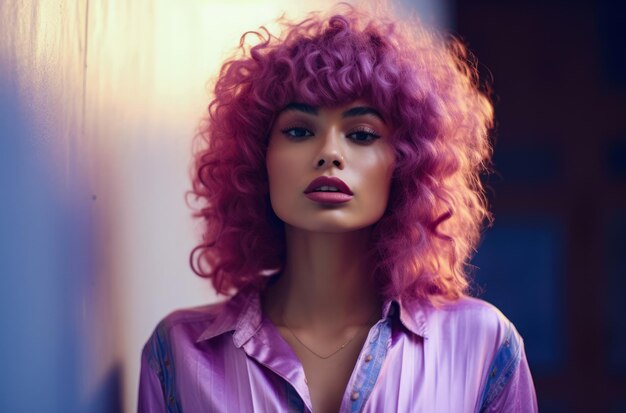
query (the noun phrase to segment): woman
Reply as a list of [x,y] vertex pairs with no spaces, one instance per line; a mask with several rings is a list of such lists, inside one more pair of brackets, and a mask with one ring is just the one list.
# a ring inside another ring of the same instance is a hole
[[209,278],[218,293],[235,296],[222,303],[176,311],[161,321],[143,349],[138,408],[142,412],[249,412],[310,411],[420,412],[537,411],[536,398],[522,342],[513,325],[491,304],[467,296],[468,281],[465,269],[483,221],[489,218],[479,176],[492,155],[487,135],[493,118],[491,102],[481,93],[464,48],[454,40],[445,42],[413,21],[399,22],[343,5],[327,18],[317,13],[297,24],[281,21],[285,30],[278,38],[262,28],[255,46],[247,46],[243,35],[240,54],[222,66],[206,123],[202,126],[194,166],[193,192],[204,204],[197,214],[205,225],[203,242],[192,254],[192,266],[199,275]]

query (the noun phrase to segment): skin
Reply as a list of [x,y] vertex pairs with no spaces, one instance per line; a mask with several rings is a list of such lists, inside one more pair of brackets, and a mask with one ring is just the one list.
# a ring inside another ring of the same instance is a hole
[[[293,105],[280,113],[272,127],[266,159],[272,207],[277,215],[285,224],[287,246],[285,267],[278,281],[262,294],[264,311],[303,363],[315,411],[337,411],[348,380],[369,329],[380,317],[382,302],[375,287],[369,280],[369,269],[373,267],[364,259],[369,244],[372,227],[383,215],[387,205],[395,158],[390,139],[391,129],[367,102],[359,99],[347,105],[330,108],[313,108],[301,105]],[[304,191],[312,180],[322,175],[338,177],[348,185],[353,193],[353,198],[345,204],[324,204],[313,201],[305,196]],[[350,345],[326,360],[314,356],[296,340],[285,324],[289,326],[305,344],[319,354],[329,355],[352,337]]]

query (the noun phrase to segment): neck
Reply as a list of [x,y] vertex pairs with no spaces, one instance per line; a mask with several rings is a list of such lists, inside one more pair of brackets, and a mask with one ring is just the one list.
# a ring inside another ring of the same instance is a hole
[[370,238],[371,228],[344,233],[315,233],[286,226],[287,253],[285,267],[279,279],[266,295],[266,307],[271,318],[281,324],[285,321],[294,328],[306,327],[314,329],[339,330],[348,326],[361,325],[371,322],[381,309],[381,301],[371,276],[371,265],[366,259]]

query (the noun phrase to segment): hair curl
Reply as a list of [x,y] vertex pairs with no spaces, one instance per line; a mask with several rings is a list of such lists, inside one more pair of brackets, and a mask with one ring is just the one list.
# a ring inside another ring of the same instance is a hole
[[[474,59],[458,39],[439,35],[414,20],[398,21],[378,13],[371,15],[344,3],[328,17],[314,12],[298,24],[279,18],[284,31],[277,37],[264,28],[243,34],[237,54],[223,65],[214,87],[214,97],[196,135],[191,193],[203,203],[194,215],[203,219],[203,241],[190,253],[191,266],[198,275],[210,278],[217,293],[226,294],[250,286],[261,287],[269,271],[282,268],[285,257],[284,227],[271,208],[265,159],[270,130],[279,111],[293,101],[329,107],[348,103],[363,97],[382,112],[392,125],[396,162],[387,210],[372,232],[372,251],[377,267],[375,273],[383,287],[383,296],[405,298],[456,299],[468,291],[468,263],[479,239],[482,222],[491,220],[480,177],[480,173],[488,171],[492,151],[488,134],[493,124],[493,108],[489,99],[480,89]],[[247,44],[251,36],[257,39],[254,45]]]

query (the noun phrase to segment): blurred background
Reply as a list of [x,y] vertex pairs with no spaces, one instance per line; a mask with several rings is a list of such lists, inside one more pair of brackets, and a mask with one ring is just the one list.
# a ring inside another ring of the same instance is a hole
[[[298,6],[284,1],[51,0],[37,1],[1,0],[0,5],[0,347],[0,412],[135,412],[140,350],[157,322],[172,309],[207,303],[216,299],[208,284],[190,272],[187,258],[199,232],[184,202],[192,135],[208,102],[208,84],[244,32],[265,24],[285,11],[296,19],[308,10],[328,7],[332,2],[321,0]],[[475,258],[475,293],[498,306],[513,321],[523,336],[542,412],[626,412],[626,271],[621,261],[626,254],[626,13],[622,2],[598,1],[397,0],[398,7],[417,12],[428,23],[461,37],[478,58],[480,75],[492,85],[497,121],[495,136],[495,173],[486,180],[496,224],[487,230]]]

